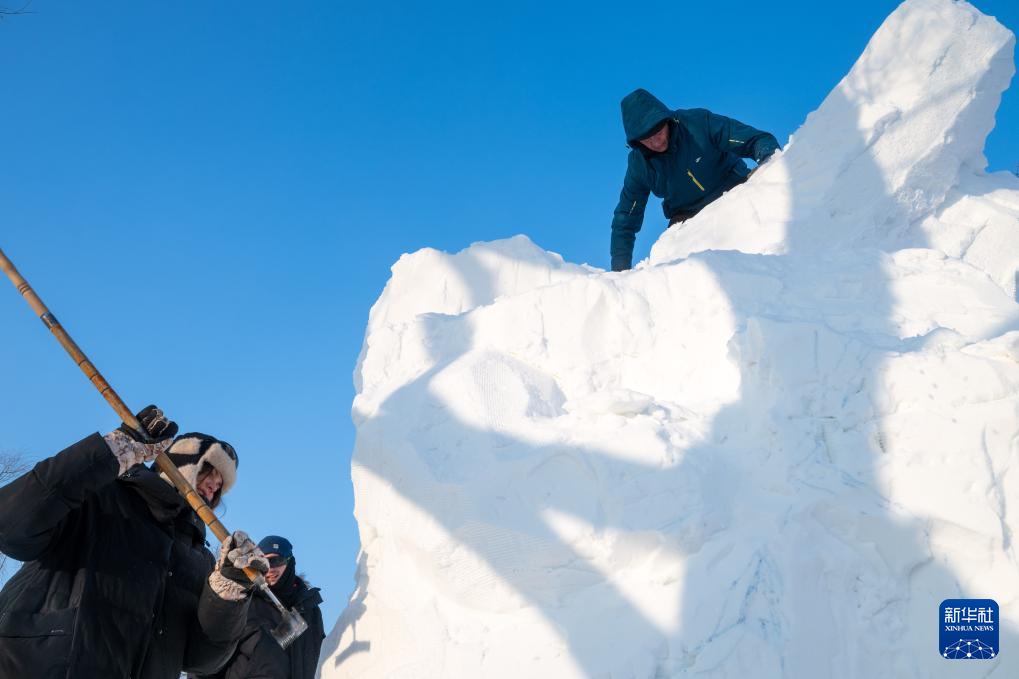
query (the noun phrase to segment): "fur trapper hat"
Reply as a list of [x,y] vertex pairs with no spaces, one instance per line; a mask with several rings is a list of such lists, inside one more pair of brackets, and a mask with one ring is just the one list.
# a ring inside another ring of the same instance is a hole
[[197,487],[198,475],[206,462],[219,471],[223,479],[223,484],[218,497],[224,496],[235,483],[239,461],[236,451],[229,443],[201,433],[187,433],[177,437],[174,442],[167,451],[167,455],[193,487]]

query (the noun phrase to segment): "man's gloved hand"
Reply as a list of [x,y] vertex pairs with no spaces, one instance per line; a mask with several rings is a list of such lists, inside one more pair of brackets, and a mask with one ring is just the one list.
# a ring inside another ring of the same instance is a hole
[[781,149],[776,149],[763,158],[759,161],[757,166],[752,169],[749,173],[747,177],[748,179],[765,165],[777,157],[780,153]]
[[145,437],[123,424],[115,430],[105,435],[104,439],[119,463],[118,477],[132,467],[138,464],[152,461],[160,452],[164,452],[171,445],[178,430],[178,425],[165,417],[162,410],[153,405],[149,405],[137,414],[137,418],[145,431]]
[[264,575],[269,569],[268,561],[255,542],[244,531],[235,531],[221,545],[217,562],[214,570],[209,577],[210,588],[221,598],[230,601],[238,601],[244,598],[253,586],[252,582],[244,572],[243,568],[251,568]]

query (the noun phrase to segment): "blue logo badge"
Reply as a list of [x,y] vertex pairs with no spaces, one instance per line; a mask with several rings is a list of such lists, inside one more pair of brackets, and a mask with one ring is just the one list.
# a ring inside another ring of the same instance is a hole
[[990,599],[950,599],[942,602],[939,609],[940,631],[940,654],[947,659],[992,659],[999,654],[999,608],[997,603]]

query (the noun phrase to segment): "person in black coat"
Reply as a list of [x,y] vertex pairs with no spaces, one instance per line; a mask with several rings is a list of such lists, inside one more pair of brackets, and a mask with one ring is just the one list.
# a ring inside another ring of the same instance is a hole
[[240,569],[248,565],[264,572],[269,565],[255,544],[239,530],[222,544],[218,561],[205,546],[205,527],[167,479],[144,465],[163,450],[213,507],[234,482],[238,458],[229,444],[203,434],[186,434],[173,441],[178,426],[165,418],[160,410],[151,405],[138,415],[148,435],[145,439],[125,426],[104,436],[94,434],[47,459],[0,490],[0,552],[25,563],[0,591],[0,677],[46,679],[177,679],[184,670],[214,671],[230,657],[242,631],[249,604],[250,584]]
[[323,620],[319,606],[323,601],[319,588],[312,588],[296,573],[296,564],[291,543],[281,536],[270,535],[259,542],[259,547],[267,557],[270,567],[265,577],[272,591],[288,609],[294,608],[308,624],[308,629],[287,648],[283,649],[270,634],[281,621],[281,614],[269,600],[257,592],[253,597],[244,632],[234,655],[223,669],[214,675],[192,676],[191,679],[313,679],[316,673],[321,646],[325,636]]

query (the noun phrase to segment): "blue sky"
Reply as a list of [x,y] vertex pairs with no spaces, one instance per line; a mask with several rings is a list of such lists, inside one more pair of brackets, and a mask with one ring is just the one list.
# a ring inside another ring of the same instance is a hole
[[[326,625],[331,628],[350,593],[358,546],[350,479],[352,375],[369,311],[399,254],[427,246],[456,251],[474,242],[523,233],[569,260],[608,267],[609,223],[626,163],[617,101],[635,87],[646,87],[672,107],[705,107],[773,132],[783,143],[847,71],[896,2],[729,2],[724,13],[706,3],[352,3],[348,2],[72,3],[35,0],[29,14],[0,21],[0,58],[4,64],[3,143],[0,149],[0,244],[126,401],[136,409],[156,401],[187,430],[207,431],[233,442],[241,457],[240,477],[222,518],[228,527],[291,536],[302,569],[324,590]],[[116,418],[12,289],[0,287],[0,451],[39,460],[91,432],[116,427]],[[991,170],[1014,170],[1019,164],[1019,94],[1007,91],[986,150]],[[1019,26],[1019,2],[987,0],[973,3],[1015,31]],[[634,254],[643,258],[663,225],[652,207]]]

